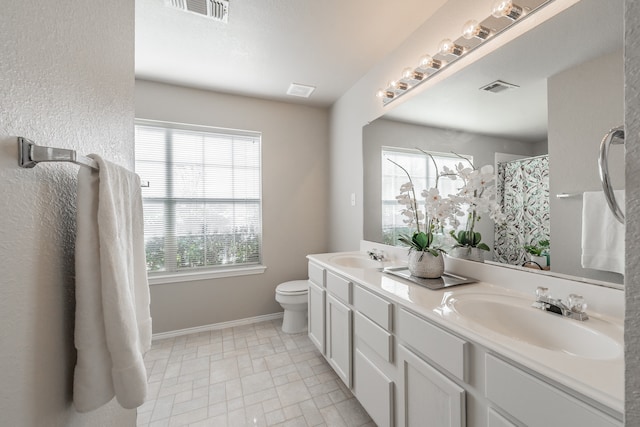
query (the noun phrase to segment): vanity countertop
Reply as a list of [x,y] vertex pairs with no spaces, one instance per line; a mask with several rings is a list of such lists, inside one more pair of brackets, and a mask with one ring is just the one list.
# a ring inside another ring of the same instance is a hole
[[[552,350],[528,343],[525,336],[521,339],[505,336],[457,314],[449,305],[451,301],[467,298],[499,298],[516,301],[533,301],[535,288],[523,292],[522,287],[500,286],[484,281],[437,290],[431,290],[390,274],[382,272],[379,268],[353,268],[341,266],[331,262],[331,258],[338,256],[363,256],[363,251],[309,255],[308,259],[349,279],[438,324],[447,329],[515,362],[525,368],[541,374],[556,383],[579,393],[588,399],[622,414],[624,410],[624,373],[623,326],[622,309],[619,317],[609,313],[605,315],[586,310],[591,318],[585,322],[585,334],[579,333],[589,339],[589,328],[597,327],[605,334],[619,344],[614,351],[596,357],[584,357],[557,350]],[[572,319],[560,318],[557,321],[583,323]],[[527,304],[521,306],[523,310],[535,310]],[[571,284],[572,289],[588,284]],[[545,286],[544,278],[539,278],[539,285]],[[623,293],[619,290],[608,289],[607,292]],[[386,265],[401,265],[401,261]],[[580,328],[580,324],[570,326]],[[542,313],[549,316],[554,314]]]

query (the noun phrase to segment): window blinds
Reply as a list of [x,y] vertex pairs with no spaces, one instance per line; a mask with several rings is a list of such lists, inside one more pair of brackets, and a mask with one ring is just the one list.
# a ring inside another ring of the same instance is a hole
[[135,130],[136,172],[151,184],[143,190],[146,254],[148,271],[173,272],[197,268],[212,268],[224,266],[258,264],[261,260],[261,142],[259,133],[182,125],[137,120]]

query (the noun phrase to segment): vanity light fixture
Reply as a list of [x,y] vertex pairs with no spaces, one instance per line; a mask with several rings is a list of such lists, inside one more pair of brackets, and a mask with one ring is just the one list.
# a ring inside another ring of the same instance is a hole
[[441,55],[453,55],[458,57],[462,56],[465,52],[464,47],[457,44],[449,39],[443,39],[439,45],[438,50]]
[[524,9],[518,5],[514,4],[512,0],[499,0],[494,3],[492,10],[492,15],[497,18],[506,17],[514,21],[520,18],[524,14]]
[[464,25],[462,31],[462,36],[466,39],[470,40],[476,38],[482,40],[486,40],[491,34],[491,29],[481,25],[478,21],[474,20],[468,20]]
[[[482,21],[470,20],[465,23],[462,29],[462,36],[455,40],[447,39],[442,40],[438,47],[438,52],[432,56],[428,54],[422,56],[419,60],[418,66],[414,68],[410,67],[404,68],[400,79],[389,82],[385,88],[377,91],[376,96],[382,100],[384,106],[413,89],[439,72],[449,64],[477,48],[481,45],[553,1],[555,0],[527,0],[526,7],[514,4],[512,0],[498,0],[493,3],[491,14]],[[495,19],[504,17],[509,20]]]

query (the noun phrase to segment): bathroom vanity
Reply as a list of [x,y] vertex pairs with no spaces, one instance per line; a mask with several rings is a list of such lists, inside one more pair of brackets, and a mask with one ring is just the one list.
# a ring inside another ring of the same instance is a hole
[[[371,260],[365,252],[309,255],[308,333],[311,339],[378,426],[493,426],[621,426],[623,409],[623,294],[621,290],[451,258],[446,259],[446,271],[477,278],[477,282],[434,291],[382,271],[382,267],[402,265],[402,256],[385,262]],[[581,321],[563,317],[531,307],[537,286],[547,286],[557,299],[573,293],[581,293],[589,305],[589,320]]]

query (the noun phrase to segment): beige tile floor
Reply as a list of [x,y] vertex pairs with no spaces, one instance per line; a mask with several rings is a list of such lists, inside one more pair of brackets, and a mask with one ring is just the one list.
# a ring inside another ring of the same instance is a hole
[[154,341],[152,348],[145,357],[149,384],[148,400],[138,410],[137,427],[177,426],[248,427],[274,426],[299,427],[324,426],[328,427],[355,426],[376,427],[368,415],[309,340],[306,334],[285,334],[280,330],[282,320],[264,322]]

